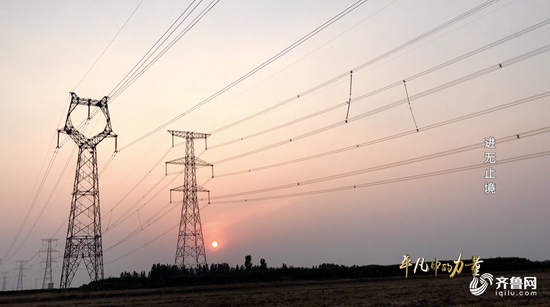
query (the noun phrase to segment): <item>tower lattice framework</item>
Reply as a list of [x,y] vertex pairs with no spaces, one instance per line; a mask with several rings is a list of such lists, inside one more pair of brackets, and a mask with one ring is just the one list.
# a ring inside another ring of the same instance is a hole
[[56,263],[56,261],[52,259],[52,254],[60,252],[55,249],[53,244],[57,244],[58,239],[49,238],[51,239],[42,239],[44,246],[45,244],[45,249],[40,251],[46,253],[46,260],[42,262],[45,263],[45,269],[42,288],[45,289],[53,288],[52,267],[52,263]]
[[205,139],[210,135],[202,133],[183,131],[178,131],[168,130],[172,135],[172,146],[174,146],[174,137],[180,137],[186,139],[186,152],[185,157],[166,162],[166,164],[173,164],[184,165],[184,185],[171,189],[170,192],[176,191],[183,192],[183,201],[178,236],[175,259],[175,264],[180,267],[191,269],[199,269],[204,268],[207,264],[206,253],[199,209],[197,192],[209,192],[208,190],[198,185],[196,179],[196,170],[197,166],[209,166],[213,167],[213,165],[196,157],[194,151],[194,139]]
[[24,260],[25,261],[16,261],[18,268],[16,269],[18,272],[18,280],[16,290],[18,291],[23,290],[23,285],[25,274],[24,276],[24,271],[28,269],[24,268],[28,261]]
[[2,289],[2,291],[7,291],[7,274],[10,272],[2,272],[3,276]]
[[[113,133],[107,103],[108,97],[106,96],[99,100],[80,98],[75,93],[71,93],[71,100],[66,121],[65,127],[57,132],[68,134],[77,145],[79,149],[69,217],[61,277],[60,288],[69,288],[80,264],[83,259],[91,281],[103,280],[104,276],[99,190],[97,158],[97,145],[107,137],[118,137]],[[79,106],[88,106],[88,121],[90,117],[91,108],[99,108],[105,117],[106,123],[104,130],[91,138],[87,137],[74,127],[71,120],[71,113]],[[116,150],[116,138],[115,140],[115,152]]]

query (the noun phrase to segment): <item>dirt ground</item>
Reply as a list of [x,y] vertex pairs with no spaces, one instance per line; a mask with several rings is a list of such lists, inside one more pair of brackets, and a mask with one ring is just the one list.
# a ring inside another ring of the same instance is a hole
[[472,277],[467,274],[462,274],[452,279],[442,276],[413,276],[397,278],[381,278],[342,280],[304,281],[297,282],[293,281],[262,283],[249,283],[214,286],[206,286],[137,290],[85,292],[79,290],[47,292],[8,292],[0,293],[0,306],[179,306],[350,306],[550,306],[550,272],[513,272],[493,273],[494,277],[531,276],[537,277],[536,296],[499,296],[494,282],[480,297],[471,294],[468,287]]

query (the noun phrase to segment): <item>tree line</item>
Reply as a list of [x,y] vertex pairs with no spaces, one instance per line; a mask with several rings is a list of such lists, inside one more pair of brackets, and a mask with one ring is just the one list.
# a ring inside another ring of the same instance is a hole
[[[122,272],[119,277],[111,277],[99,282],[93,282],[82,287],[90,290],[102,288],[111,290],[122,289],[156,288],[165,287],[201,285],[267,281],[302,280],[343,279],[386,277],[405,277],[405,272],[397,265],[384,265],[348,266],[329,263],[323,263],[317,266],[310,267],[295,267],[284,263],[279,267],[268,267],[266,260],[262,258],[257,266],[253,264],[251,255],[247,255],[242,265],[236,265],[232,266],[227,263],[212,264],[194,269],[187,268],[169,264],[154,264],[149,272]],[[498,272],[524,270],[550,270],[550,261],[533,261],[523,258],[497,258],[485,259],[481,266],[482,272]],[[463,271],[461,275],[470,275],[470,271]],[[430,273],[421,273],[416,275],[426,275]]]

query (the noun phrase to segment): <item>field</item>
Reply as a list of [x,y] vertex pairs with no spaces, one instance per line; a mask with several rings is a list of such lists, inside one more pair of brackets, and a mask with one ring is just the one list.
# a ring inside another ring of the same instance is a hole
[[59,291],[32,291],[0,293],[0,306],[179,306],[290,306],[470,306],[550,306],[550,272],[515,272],[493,273],[494,277],[531,276],[537,277],[537,296],[496,296],[496,284],[491,285],[484,294],[478,297],[471,294],[468,287],[472,275],[462,274],[451,279],[446,276],[414,276],[395,278],[344,279],[316,281],[288,281],[264,283],[246,283],[210,286],[114,291],[85,292],[81,290]]

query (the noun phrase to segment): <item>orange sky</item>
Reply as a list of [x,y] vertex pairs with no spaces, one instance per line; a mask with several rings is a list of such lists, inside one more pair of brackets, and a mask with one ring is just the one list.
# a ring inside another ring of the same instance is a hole
[[[439,176],[338,192],[261,201],[209,205],[201,211],[208,263],[244,264],[244,255],[252,254],[254,265],[263,257],[269,266],[291,265],[308,266],[329,262],[351,265],[400,263],[403,253],[416,257],[453,259],[462,251],[465,258],[518,256],[536,260],[549,259],[548,250],[548,156],[502,165],[504,159],[550,150],[547,133],[499,144],[499,138],[549,126],[549,97],[426,131],[424,127],[549,91],[548,81],[550,53],[544,53],[410,102],[421,132],[308,161],[243,174],[210,179],[210,168],[197,170],[197,181],[211,191],[211,197],[289,184],[386,164],[479,143],[477,150],[314,184],[227,199],[239,199],[291,194],[374,182],[484,163],[483,137],[497,137],[497,194],[484,195],[484,168]],[[485,1],[369,1],[307,42],[202,107],[138,143],[124,147],[220,90],[352,4],[355,1],[290,1],[221,1],[221,2],[150,69],[108,106],[120,151],[100,177],[104,251],[140,227],[169,202],[169,189],[183,184],[178,166],[171,166],[166,177],[163,162],[184,156],[184,146],[172,147],[168,129],[209,133],[294,96],[374,59]],[[75,87],[140,2],[3,1],[0,5],[0,83],[2,118],[0,173],[0,243],[1,271],[13,271],[15,260],[30,259],[25,288],[33,288],[35,277],[42,281],[43,269],[36,254],[44,237],[60,238],[57,249],[63,252],[76,160],[70,140],[61,147],[41,192],[37,193],[47,165],[55,151],[56,129],[62,128],[70,90],[82,97],[99,99],[108,94],[187,6],[189,1],[144,2],[85,80]],[[550,4],[545,1],[522,1],[500,0],[481,11],[374,64],[354,72],[352,99],[412,76],[545,20]],[[401,105],[318,134],[214,166],[216,174],[225,174],[322,153],[398,134],[415,128],[408,104]],[[179,223],[180,204],[174,203],[171,212],[130,239],[105,252],[105,276],[117,276],[122,271],[149,270],[153,263],[173,263],[177,236],[176,228],[134,254],[118,259],[148,242]],[[406,83],[411,97],[549,44],[550,26],[545,26],[437,71]],[[342,80],[259,117],[214,134],[207,140],[210,147],[268,129],[346,101],[349,96],[349,78]],[[324,114],[256,137],[203,151],[204,141],[196,141],[196,155],[213,163],[344,121],[346,106]],[[403,85],[351,103],[350,118],[407,98]],[[114,140],[108,139],[98,146],[100,171],[114,150]],[[6,255],[32,203],[32,211],[10,255]],[[145,204],[138,212],[117,226],[106,227]],[[84,271],[78,273],[73,286],[89,282]],[[17,254],[11,255],[21,244],[36,220],[36,224]],[[62,258],[53,276],[57,287]],[[209,244],[215,239],[221,244],[215,251]],[[11,278],[10,287],[15,288],[16,277]]]

